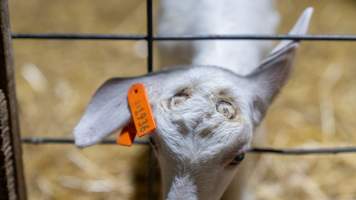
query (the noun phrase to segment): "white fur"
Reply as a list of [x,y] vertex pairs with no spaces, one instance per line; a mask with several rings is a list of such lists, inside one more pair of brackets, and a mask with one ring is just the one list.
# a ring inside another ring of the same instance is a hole
[[[216,200],[220,198],[238,168],[228,164],[250,145],[253,135],[253,131],[263,118],[268,107],[288,78],[297,44],[297,42],[291,41],[281,43],[264,61],[260,61],[261,53],[265,48],[257,43],[248,42],[243,44],[222,42],[216,42],[217,46],[208,51],[209,47],[199,42],[187,47],[197,52],[193,56],[192,64],[178,67],[145,76],[122,79],[112,79],[104,84],[95,94],[84,115],[74,130],[74,134],[77,145],[83,147],[97,143],[111,133],[123,127],[130,118],[126,97],[127,88],[133,83],[142,81],[147,87],[149,96],[157,124],[157,131],[151,136],[155,143],[154,148],[159,161],[162,176],[164,197],[171,200],[184,199],[193,199]],[[164,24],[170,19],[178,29],[185,33],[191,28],[195,32],[207,29],[210,24],[209,17],[211,13],[218,12],[217,16],[223,17],[222,13],[229,12],[227,16],[241,15],[236,22],[223,22],[236,28],[247,31],[244,26],[251,27],[251,30],[259,31],[260,26],[252,24],[265,20],[264,14],[276,15],[269,3],[246,3],[246,8],[236,7],[236,13],[233,7],[240,0],[232,1],[224,1],[227,5],[208,0],[200,1],[201,5],[200,9],[190,10],[196,16],[193,22],[186,23],[175,19],[175,14],[179,14],[181,8],[185,12],[189,13],[184,6],[192,4],[199,6],[196,2],[183,0],[186,4],[181,4],[177,1],[167,0],[166,9],[164,1],[162,8],[170,11],[177,9],[169,19],[162,14]],[[308,25],[312,10],[307,8],[292,32],[304,34]],[[244,15],[254,16],[250,25],[246,23]],[[204,66],[193,64],[199,62],[204,63],[215,64],[218,66]],[[261,10],[260,14],[251,14],[253,9]],[[217,24],[212,21],[213,30],[219,30]],[[218,4],[219,11],[214,10],[213,2]],[[220,51],[225,53],[219,54],[210,53]],[[245,50],[253,53],[244,54]]]
[[197,193],[197,188],[192,179],[188,176],[184,176],[182,177],[175,177],[173,181],[169,191],[167,197],[168,200],[198,200]]
[[[262,34],[274,34],[279,20],[278,14],[274,8],[272,0],[205,0],[201,1],[183,0],[162,0],[160,10],[158,32],[159,35],[168,35],[173,34],[177,35],[218,34],[251,34],[255,33]],[[255,41],[249,40],[231,41],[222,41],[216,40],[212,41],[186,42],[184,44],[180,41],[176,42],[162,42],[159,44],[164,57],[163,60],[169,59],[164,65],[188,64],[207,65],[214,65],[226,68],[238,74],[245,75],[258,66],[263,57],[268,51],[271,46],[271,42],[267,41]],[[179,54],[185,56],[179,60],[173,59],[181,56]]]

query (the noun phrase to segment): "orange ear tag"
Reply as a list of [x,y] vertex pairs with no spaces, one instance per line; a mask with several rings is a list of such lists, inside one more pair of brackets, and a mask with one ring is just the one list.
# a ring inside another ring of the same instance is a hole
[[141,83],[136,83],[129,88],[128,95],[128,102],[132,117],[132,120],[123,128],[121,132],[116,139],[116,143],[120,145],[129,146],[133,144],[136,134],[140,137],[153,132],[157,128],[155,123],[153,114],[144,85]]
[[121,132],[118,136],[116,140],[116,143],[120,145],[127,146],[131,146],[133,143],[136,136],[136,130],[133,122],[131,121],[130,123],[123,128]]
[[145,89],[144,84],[140,83],[136,83],[131,86],[128,92],[128,102],[131,112],[132,117],[135,127],[137,135],[140,136],[140,137],[153,132],[156,128],[156,123],[155,123],[153,114],[149,101],[147,93]]

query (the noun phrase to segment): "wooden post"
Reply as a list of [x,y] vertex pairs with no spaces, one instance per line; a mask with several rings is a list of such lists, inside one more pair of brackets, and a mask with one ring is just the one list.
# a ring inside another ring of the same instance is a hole
[[17,106],[15,86],[14,70],[12,54],[11,33],[9,23],[8,0],[0,0],[0,148],[1,146],[0,155],[0,200],[10,199],[11,200],[26,200],[26,192],[23,169],[22,162],[22,153],[18,119],[17,110]]

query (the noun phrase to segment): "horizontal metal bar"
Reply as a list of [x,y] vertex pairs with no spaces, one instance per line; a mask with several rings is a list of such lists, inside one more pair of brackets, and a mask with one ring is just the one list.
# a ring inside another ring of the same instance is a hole
[[[356,153],[356,146],[348,146],[346,147],[333,147],[311,148],[291,148],[285,149],[265,147],[253,147],[247,150],[248,153],[272,154],[287,155],[304,155],[327,154],[331,154],[352,153]],[[22,142],[26,144],[32,144],[36,145],[45,144],[74,144],[74,138],[67,138],[41,137],[22,137]],[[107,139],[98,144],[116,144],[116,141],[113,139]],[[136,140],[134,144],[144,145],[148,145],[147,141],[140,140]]]
[[[74,140],[73,138],[55,137],[23,137],[22,140],[23,143],[28,144],[40,145],[41,144],[74,144]],[[98,144],[116,144],[116,141],[113,139],[107,139],[102,141]],[[146,141],[139,140],[135,140],[135,144],[145,145],[149,143]]]
[[[181,35],[153,36],[151,40],[162,41],[191,40],[295,40],[318,41],[356,41],[356,35],[290,35],[284,34],[274,35],[252,34],[244,34],[240,35]],[[44,33],[46,34],[38,33],[40,34],[32,33],[13,33],[12,36],[13,39],[24,39],[57,40],[148,40],[148,37],[145,35],[131,35],[109,34],[91,34],[69,33]]]
[[356,41],[356,35],[292,35],[282,34],[274,35],[252,34],[243,34],[241,35],[208,35],[180,36],[166,36],[154,37],[154,40],[158,40],[162,41],[166,40],[170,41],[171,40],[296,40],[319,41]]
[[344,147],[331,147],[311,148],[300,148],[280,149],[272,148],[266,147],[268,148],[260,147],[255,147],[248,150],[248,152],[255,153],[271,154],[288,155],[296,155],[294,156],[301,155],[305,155],[326,154],[331,154],[352,153],[356,153],[356,146],[348,146]]
[[26,33],[12,33],[12,38],[15,39],[28,39],[55,40],[146,40],[147,37],[144,35],[128,35],[108,34],[90,34],[70,33],[42,33],[38,34]]

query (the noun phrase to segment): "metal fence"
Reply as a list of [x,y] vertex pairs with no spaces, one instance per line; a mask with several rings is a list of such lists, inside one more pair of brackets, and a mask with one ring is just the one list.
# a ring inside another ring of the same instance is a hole
[[[154,41],[191,40],[303,40],[316,42],[321,41],[335,41],[339,42],[343,41],[356,42],[356,35],[287,35],[283,34],[277,35],[260,35],[256,34],[238,35],[179,35],[155,36],[153,32],[153,5],[152,0],[146,0],[146,24],[147,30],[146,35],[130,35],[108,34],[98,34],[58,33],[35,34],[19,33],[12,33],[10,38],[18,40],[24,40],[28,39],[37,40],[102,40],[106,41],[119,40],[143,40],[147,42],[147,72],[150,73],[153,69],[153,45]],[[298,155],[321,154],[354,153],[356,152],[356,146],[350,146],[346,147],[313,148],[287,149],[255,147],[248,150],[249,153],[270,153],[284,155]],[[42,136],[44,137],[23,137],[22,142],[26,144],[73,144],[74,140],[71,138],[56,138]],[[155,182],[154,170],[152,166],[149,170],[149,183]],[[148,198],[152,199],[153,192],[152,185],[154,184],[148,184],[148,189],[149,193]],[[105,140],[100,144],[116,144],[115,140]],[[146,145],[148,142],[139,140],[134,142],[137,144]],[[155,162],[151,152],[151,157],[150,162],[153,166]],[[8,4],[6,0],[0,0],[1,4]],[[7,9],[6,6],[2,9]]]

